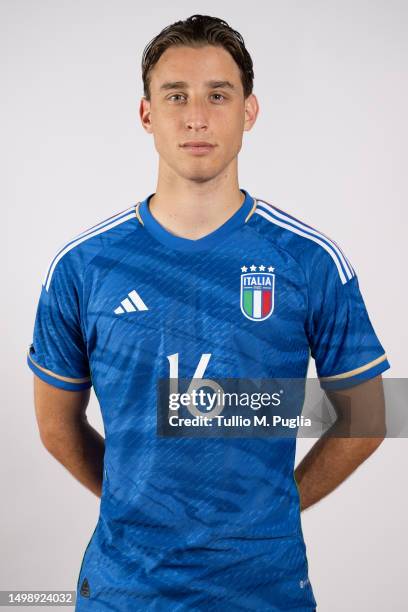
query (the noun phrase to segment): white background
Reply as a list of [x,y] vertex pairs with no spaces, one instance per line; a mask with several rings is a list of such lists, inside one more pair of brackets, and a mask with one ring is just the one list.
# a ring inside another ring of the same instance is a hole
[[[79,484],[41,445],[34,415],[31,371],[24,365],[43,275],[57,249],[78,233],[155,191],[158,158],[151,138],[139,125],[138,107],[142,89],[140,62],[143,48],[165,25],[199,12],[224,18],[243,35],[255,65],[255,89],[262,110],[253,131],[245,134],[240,160],[240,186],[296,216],[332,237],[343,248],[356,270],[372,322],[393,367],[384,376],[407,377],[407,181],[407,78],[408,4],[403,1],[272,1],[239,4],[235,1],[176,2],[0,0],[2,69],[1,168],[5,171],[1,183],[3,270],[2,324],[3,402],[1,413],[1,589],[75,589],[82,557],[97,520],[100,501]],[[334,493],[301,514],[312,584],[320,612],[398,612],[407,609],[406,570],[407,440],[389,439]],[[98,406],[94,397],[88,413],[91,423],[103,432]],[[302,439],[298,444],[298,461],[315,441]]]

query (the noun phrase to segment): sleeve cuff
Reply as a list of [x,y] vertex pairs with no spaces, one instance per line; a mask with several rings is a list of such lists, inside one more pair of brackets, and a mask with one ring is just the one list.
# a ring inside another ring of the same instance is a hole
[[321,389],[333,390],[348,388],[356,385],[375,377],[391,367],[386,355],[385,354],[362,366],[346,372],[332,376],[323,377],[319,377]]
[[32,356],[32,344],[27,351],[27,363],[31,370],[41,379],[47,383],[56,387],[67,390],[74,391],[84,390],[88,388],[92,387],[92,381],[90,376],[81,378],[73,378],[60,375],[42,366],[35,361]]

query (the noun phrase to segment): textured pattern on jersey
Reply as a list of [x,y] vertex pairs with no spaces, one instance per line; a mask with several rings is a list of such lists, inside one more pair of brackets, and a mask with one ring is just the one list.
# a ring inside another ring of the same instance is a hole
[[[105,470],[99,521],[85,553],[78,581],[77,610],[270,610],[313,610],[316,604],[308,577],[308,566],[300,519],[299,498],[293,474],[296,440],[292,438],[245,438],[211,439],[161,438],[156,436],[156,380],[170,377],[169,355],[178,354],[178,378],[192,378],[203,353],[211,354],[205,373],[205,378],[305,378],[311,353],[322,378],[339,376],[349,385],[371,377],[390,366],[386,359],[371,365],[385,354],[369,320],[353,268],[319,243],[293,231],[289,221],[279,225],[256,211],[246,223],[229,224],[216,243],[199,251],[171,247],[154,235],[145,200],[139,209],[143,223],[127,211],[82,233],[78,242],[50,265],[40,299],[28,365],[43,379],[62,388],[73,389],[93,385],[100,404],[106,435]],[[254,321],[244,316],[240,307],[240,280],[243,267],[271,267],[275,276],[274,311],[266,320]],[[246,193],[245,218],[253,201]],[[260,203],[259,208],[270,215],[274,212]]]

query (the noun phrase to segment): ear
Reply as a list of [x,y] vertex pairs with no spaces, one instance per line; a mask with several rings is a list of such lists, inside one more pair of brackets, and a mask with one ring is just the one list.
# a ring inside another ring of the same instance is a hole
[[151,101],[147,100],[145,96],[143,96],[140,101],[139,112],[141,123],[146,132],[152,133],[151,110]]
[[257,99],[254,94],[250,94],[244,101],[245,106],[244,131],[248,131],[251,130],[256,121],[259,111],[259,104]]

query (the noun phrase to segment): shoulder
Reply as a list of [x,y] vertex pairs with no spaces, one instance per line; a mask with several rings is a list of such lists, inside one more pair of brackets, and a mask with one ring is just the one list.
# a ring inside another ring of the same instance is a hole
[[82,272],[88,264],[97,254],[115,244],[126,238],[138,225],[134,204],[126,209],[111,216],[99,222],[95,225],[83,231],[72,238],[60,247],[51,259],[45,273],[43,280],[43,287],[48,291],[53,279],[56,274],[64,275],[70,275],[71,277],[80,276]]
[[308,276],[315,270],[324,269],[337,275],[343,285],[355,276],[355,270],[339,244],[320,230],[312,226],[261,198],[255,198],[257,203],[254,213],[258,221],[260,231],[267,236],[279,247],[286,250],[299,264]]

